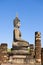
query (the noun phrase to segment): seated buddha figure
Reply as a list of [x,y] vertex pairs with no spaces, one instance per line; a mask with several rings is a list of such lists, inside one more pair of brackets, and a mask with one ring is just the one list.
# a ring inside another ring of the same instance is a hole
[[18,17],[16,17],[13,22],[14,26],[13,37],[13,42],[12,46],[14,47],[15,46],[28,46],[29,44],[29,43],[21,38],[21,33],[19,29],[20,27],[20,19],[19,21]]

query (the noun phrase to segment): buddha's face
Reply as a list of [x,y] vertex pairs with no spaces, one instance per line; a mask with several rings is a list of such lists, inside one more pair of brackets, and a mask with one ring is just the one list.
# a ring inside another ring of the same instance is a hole
[[20,23],[19,21],[16,25],[19,29],[20,26]]

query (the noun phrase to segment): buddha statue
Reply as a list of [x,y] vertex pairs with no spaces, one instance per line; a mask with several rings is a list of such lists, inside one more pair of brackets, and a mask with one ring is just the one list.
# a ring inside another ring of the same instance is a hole
[[17,46],[29,46],[29,43],[21,38],[21,33],[19,29],[21,24],[20,23],[20,19],[19,21],[18,17],[16,17],[13,22],[14,26],[13,37],[13,42],[12,46],[14,47]]

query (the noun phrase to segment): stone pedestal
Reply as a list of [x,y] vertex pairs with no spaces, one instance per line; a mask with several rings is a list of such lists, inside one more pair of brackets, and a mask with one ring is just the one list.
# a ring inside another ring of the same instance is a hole
[[[29,59],[28,61],[30,54],[28,51],[29,43],[28,43],[24,41],[19,41],[17,42],[13,42],[12,47],[12,54],[13,54],[12,58],[12,62],[15,63],[28,63]],[[14,45],[14,46],[13,47],[13,45]]]

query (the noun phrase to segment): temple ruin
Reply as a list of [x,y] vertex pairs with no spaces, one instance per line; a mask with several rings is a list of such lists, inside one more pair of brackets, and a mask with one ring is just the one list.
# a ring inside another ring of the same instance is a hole
[[13,22],[14,28],[13,32],[13,36],[12,49],[11,47],[10,51],[8,51],[8,47],[7,43],[1,43],[0,46],[0,64],[6,63],[5,64],[7,65],[7,63],[11,63],[13,65],[14,64],[18,65],[19,64],[23,65],[21,64],[25,65],[23,64],[28,65],[39,65],[37,64],[42,65],[43,65],[43,48],[41,48],[41,33],[37,31],[36,33],[35,31],[35,38],[34,36],[35,40],[34,42],[36,43],[32,44],[31,44],[25,40],[22,39],[21,32],[19,28],[20,28],[20,21],[18,17],[16,15],[16,17]]

